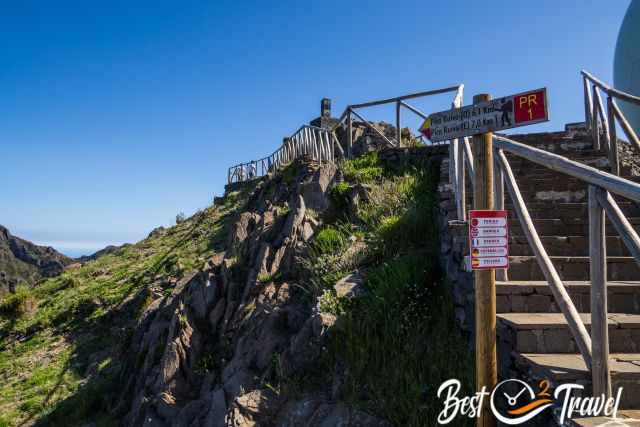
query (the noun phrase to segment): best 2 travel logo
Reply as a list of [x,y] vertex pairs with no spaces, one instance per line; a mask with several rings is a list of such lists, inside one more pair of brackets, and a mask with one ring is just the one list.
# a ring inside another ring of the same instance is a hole
[[560,385],[551,393],[549,380],[543,380],[538,384],[537,392],[527,383],[518,379],[508,379],[499,383],[490,394],[485,388],[471,396],[459,396],[461,385],[460,381],[456,379],[450,379],[441,384],[437,392],[437,397],[443,400],[443,408],[438,417],[438,424],[443,425],[449,424],[458,417],[478,418],[480,414],[480,410],[486,403],[486,398],[493,414],[499,421],[507,425],[520,425],[534,418],[553,406],[560,408],[560,416],[559,421],[562,426],[564,421],[573,417],[590,417],[603,416],[616,418],[622,394],[622,387],[618,388],[615,396],[607,399],[604,395],[593,397],[576,397],[571,394],[575,391],[585,390],[583,385],[570,383]]

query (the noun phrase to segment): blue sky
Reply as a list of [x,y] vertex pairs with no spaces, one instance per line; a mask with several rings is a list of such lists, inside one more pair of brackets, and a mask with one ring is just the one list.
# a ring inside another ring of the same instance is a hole
[[[190,214],[222,193],[228,165],[268,155],[294,129],[318,115],[320,98],[331,97],[336,116],[348,104],[464,82],[467,103],[474,93],[487,92],[497,96],[545,86],[549,89],[551,123],[529,127],[528,131],[561,129],[565,122],[583,120],[579,69],[586,68],[610,83],[616,36],[629,1],[604,2],[562,1],[511,2],[421,1],[410,2],[349,2],[341,1],[293,2],[152,1],[72,2],[0,2],[0,222],[15,234],[75,255],[93,251],[105,245],[140,240],[155,226],[172,224],[178,211]],[[451,99],[442,96],[429,102],[415,102],[425,112],[447,108]],[[393,120],[392,109],[366,110],[366,118]],[[413,120],[405,123],[415,128],[420,124]]]

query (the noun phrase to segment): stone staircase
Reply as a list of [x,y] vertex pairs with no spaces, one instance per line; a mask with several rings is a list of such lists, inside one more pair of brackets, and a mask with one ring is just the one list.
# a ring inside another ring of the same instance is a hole
[[[533,384],[542,379],[548,379],[553,384],[570,382],[584,384],[586,395],[590,393],[590,376],[575,343],[523,233],[507,192],[504,203],[509,215],[510,257],[509,281],[497,283],[497,322],[499,371],[502,378],[524,378]],[[587,186],[578,180],[511,155],[507,156],[539,235],[588,329],[590,324],[590,301]],[[619,387],[624,387],[621,407],[629,410],[640,409],[640,270],[611,224],[606,222],[609,327],[611,360],[610,365],[614,392]],[[571,135],[563,133],[515,135],[510,138],[608,171],[608,161],[602,153],[593,150],[591,140],[587,135]],[[640,206],[617,197],[621,210],[640,231]],[[631,179],[631,169],[622,158],[622,176]],[[575,425],[599,425],[593,420],[574,420]],[[640,412],[627,412],[625,415],[640,419]]]

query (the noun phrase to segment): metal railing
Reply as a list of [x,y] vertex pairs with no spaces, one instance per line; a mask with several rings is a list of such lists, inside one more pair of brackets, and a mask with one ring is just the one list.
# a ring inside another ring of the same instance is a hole
[[[618,122],[632,145],[640,152],[640,140],[617,104],[616,100],[625,101],[640,107],[640,97],[623,92],[609,86],[585,70],[581,71],[583,83],[585,116],[585,122],[588,130],[592,132],[594,143],[594,148],[603,150],[607,153],[612,173],[619,176],[618,143],[616,126]],[[603,96],[606,96],[606,110],[603,104]]]
[[298,158],[305,156],[321,163],[326,162],[334,162],[336,155],[336,149],[341,156],[343,151],[335,136],[330,130],[308,125],[303,125],[289,137],[284,139],[283,144],[274,152],[266,157],[230,167],[228,171],[228,184],[248,181],[262,177],[274,171]]

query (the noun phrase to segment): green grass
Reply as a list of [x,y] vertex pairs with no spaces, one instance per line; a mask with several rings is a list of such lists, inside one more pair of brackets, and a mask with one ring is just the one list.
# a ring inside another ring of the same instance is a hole
[[[315,253],[313,272],[320,278],[323,291],[319,300],[321,309],[342,317],[333,339],[331,350],[334,359],[345,361],[348,369],[343,399],[400,426],[431,426],[442,406],[435,394],[438,386],[448,378],[457,378],[466,386],[474,385],[473,360],[467,342],[455,325],[454,310],[446,280],[441,274],[437,261],[439,253],[439,233],[436,214],[436,198],[437,167],[409,166],[393,169],[381,164],[373,154],[344,164],[347,186],[376,181],[368,189],[368,202],[360,205],[351,225],[369,246],[367,258],[360,263],[368,269],[365,286],[367,291],[363,297],[349,301],[337,297],[332,287],[347,271],[331,257],[336,253],[331,244],[323,243],[318,245],[318,241],[341,241],[332,230],[328,232],[329,239],[321,231],[313,244],[328,250]],[[349,190],[343,186],[335,193],[344,194]],[[350,234],[342,233],[343,239]]]
[[351,160],[343,161],[342,169],[345,179],[352,182],[365,183],[369,183],[381,179],[383,176],[385,171],[384,167],[379,159],[377,152],[371,152]]
[[345,390],[345,399],[351,403],[388,420],[395,426],[430,426],[441,409],[441,403],[436,396],[437,387],[447,379],[456,378],[469,388],[465,393],[469,393],[474,383],[473,362],[467,343],[455,326],[453,304],[444,283],[434,280],[437,275],[427,258],[417,255],[399,258],[377,268],[370,273],[367,283],[368,294],[355,302],[355,306],[343,316],[343,322],[339,332],[334,336],[333,351],[336,356],[345,360],[349,370]]
[[[87,420],[95,420],[100,425],[113,425],[104,412],[113,397],[114,383],[121,365],[117,357],[130,335],[137,318],[151,301],[151,288],[166,294],[177,280],[203,265],[214,253],[223,249],[226,227],[233,213],[244,204],[252,188],[248,187],[241,191],[227,196],[222,204],[205,209],[177,224],[144,240],[81,266],[68,270],[60,276],[46,281],[34,288],[0,300],[2,314],[0,318],[0,421],[12,426],[35,422],[39,425],[78,425]],[[32,301],[33,310],[22,310],[27,301]]]
[[31,290],[25,287],[21,287],[13,294],[6,294],[0,302],[0,316],[10,319],[16,319],[21,317],[35,309],[35,303]]
[[318,253],[325,254],[334,253],[342,249],[346,246],[347,239],[344,232],[333,226],[327,226],[318,232],[314,240],[314,247]]

